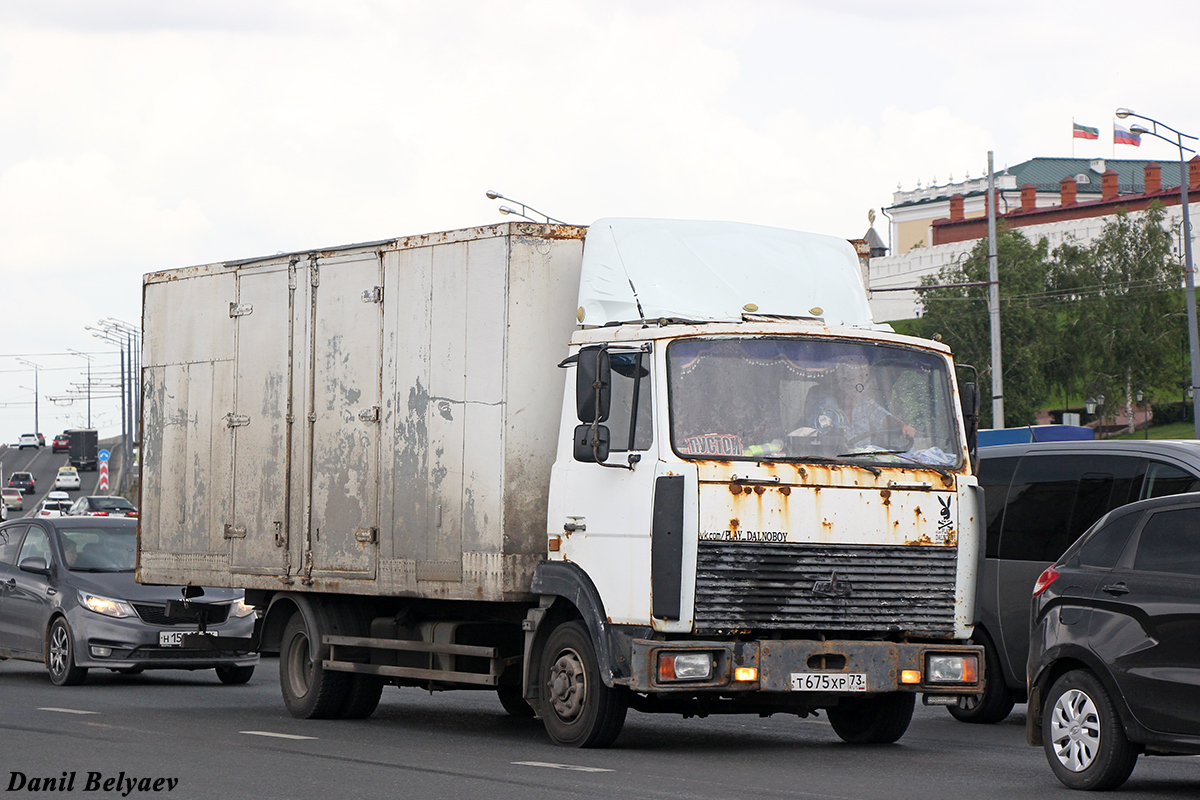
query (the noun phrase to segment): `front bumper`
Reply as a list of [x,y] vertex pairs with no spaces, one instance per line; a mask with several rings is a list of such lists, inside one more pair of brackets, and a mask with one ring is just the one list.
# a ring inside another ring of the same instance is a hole
[[[673,641],[633,640],[631,651],[632,672],[629,688],[637,692],[765,692],[792,693],[792,674],[865,675],[867,694],[901,691],[941,695],[971,695],[983,691],[983,648],[975,645],[906,643],[838,640],[821,642],[804,640],[706,641]],[[703,681],[659,681],[658,667],[660,653],[707,651],[712,654],[714,665],[711,679]],[[930,682],[927,667],[929,655],[975,655],[977,668],[973,680],[956,683]],[[756,679],[749,681],[736,681],[735,674],[738,667],[754,668]],[[915,682],[902,682],[902,674],[908,671],[910,681],[917,675]],[[812,697],[819,693],[804,692]]]
[[[76,664],[81,667],[117,669],[203,669],[221,666],[247,666],[259,663],[258,654],[235,649],[195,649],[159,646],[160,631],[196,631],[196,626],[152,626],[137,618],[112,618],[78,607],[68,613],[68,621],[72,630]],[[229,637],[246,638],[253,633],[255,615],[239,619],[232,619],[220,625],[209,626],[209,631],[217,634],[217,638]]]

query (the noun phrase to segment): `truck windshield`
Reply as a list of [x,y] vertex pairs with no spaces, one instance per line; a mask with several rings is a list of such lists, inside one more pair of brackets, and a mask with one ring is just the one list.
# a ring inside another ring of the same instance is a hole
[[711,338],[679,340],[670,344],[667,353],[672,446],[684,458],[797,461],[831,459],[880,464],[956,467],[960,464],[960,445],[947,360],[935,354],[905,347],[823,339],[789,338]]

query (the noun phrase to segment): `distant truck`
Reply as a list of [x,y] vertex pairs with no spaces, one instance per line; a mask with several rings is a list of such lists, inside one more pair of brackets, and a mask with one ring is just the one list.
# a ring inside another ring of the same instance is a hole
[[77,429],[66,431],[69,441],[68,445],[69,463],[81,471],[93,471],[97,469],[98,447],[98,438],[97,431],[93,429]]
[[[973,384],[957,385],[949,350],[940,343],[901,336],[872,322],[853,247],[832,237],[733,223],[608,219],[585,227],[512,223],[153,273],[145,276],[140,582],[240,587],[263,614],[251,641],[185,635],[185,646],[278,651],[284,704],[298,718],[363,718],[374,712],[384,686],[494,690],[510,714],[540,716],[552,741],[565,746],[606,746],[618,736],[629,710],[684,714],[826,714],[839,737],[852,743],[895,742],[909,726],[915,696],[946,706],[983,691],[981,648],[966,643],[972,632],[983,506],[971,463],[977,402]],[[852,420],[827,404],[834,397],[856,404]]]

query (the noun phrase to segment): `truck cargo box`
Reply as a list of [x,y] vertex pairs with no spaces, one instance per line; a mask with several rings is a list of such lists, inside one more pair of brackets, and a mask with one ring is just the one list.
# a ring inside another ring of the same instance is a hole
[[549,476],[556,450],[564,373],[556,368],[574,331],[584,227],[510,223],[429,235],[166,271],[147,275],[144,282],[143,471],[139,581],[269,589],[289,587],[357,594],[493,601],[527,598],[534,566],[545,557]]

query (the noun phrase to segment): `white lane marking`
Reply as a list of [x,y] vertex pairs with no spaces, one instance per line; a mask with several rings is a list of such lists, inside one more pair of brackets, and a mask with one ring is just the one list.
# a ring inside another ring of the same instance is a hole
[[296,740],[316,740],[318,737],[298,735],[264,731],[240,731],[241,734]]
[[51,707],[41,707],[36,710],[51,712],[82,715],[97,715],[101,712],[74,709]]
[[531,766],[536,767],[574,771],[600,773],[603,772],[610,772],[615,771],[610,769],[564,764],[560,764],[544,762],[526,761],[521,761],[517,762],[511,762],[515,765]]

